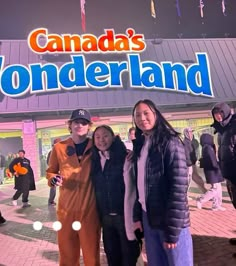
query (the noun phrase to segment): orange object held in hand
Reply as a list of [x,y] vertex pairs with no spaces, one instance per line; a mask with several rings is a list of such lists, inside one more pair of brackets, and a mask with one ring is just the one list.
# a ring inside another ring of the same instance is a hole
[[6,175],[8,178],[12,178],[12,174],[9,169],[8,167],[6,170]]
[[28,169],[24,167],[22,167],[20,163],[17,163],[17,164],[13,166],[14,171],[19,175],[24,175],[28,173]]

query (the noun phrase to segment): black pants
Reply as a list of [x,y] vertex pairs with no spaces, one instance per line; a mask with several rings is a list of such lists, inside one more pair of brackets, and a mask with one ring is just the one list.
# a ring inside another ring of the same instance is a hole
[[107,215],[103,217],[102,225],[103,229],[103,239],[105,252],[107,257],[108,265],[111,266],[135,266],[140,253],[139,245],[137,241],[129,241],[127,238],[124,223],[124,217],[119,215]]
[[230,198],[235,209],[236,209],[236,185],[231,182],[230,180],[226,180],[227,191],[228,191]]
[[13,200],[17,200],[21,195],[22,194],[23,194],[22,197],[22,202],[24,203],[28,202],[29,192],[29,183],[25,183],[22,187],[22,189],[17,190],[14,195],[13,198]]

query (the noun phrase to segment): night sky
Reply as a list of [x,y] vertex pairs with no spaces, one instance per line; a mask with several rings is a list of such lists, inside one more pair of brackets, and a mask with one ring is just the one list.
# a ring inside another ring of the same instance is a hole
[[81,27],[80,4],[79,0],[33,0],[1,0],[0,15],[0,39],[26,39],[30,31],[38,27],[47,27],[51,32],[62,33],[64,32],[79,33],[81,32]]
[[[12,0],[2,0],[0,10],[0,39],[26,39],[30,31],[38,27],[47,27],[50,32],[59,33],[82,33],[81,25],[80,0]],[[133,1],[121,0],[117,1],[111,0],[86,0],[86,18],[87,32],[98,34],[102,34],[105,27],[109,28],[114,27],[123,32],[127,27],[134,26],[140,31],[150,28],[152,21],[150,10],[149,1],[145,0],[135,0],[135,6]],[[141,15],[144,20],[139,20]]]
[[[236,37],[235,24],[236,26],[236,0],[227,0],[227,16],[222,14],[222,7],[221,0],[204,0],[205,5],[204,10],[204,19],[201,19],[199,13],[199,0],[179,0],[181,7],[181,18],[177,16],[175,0],[155,0],[157,19],[155,20],[151,17],[150,6],[150,0],[86,0],[86,24],[87,32],[99,35],[103,33],[103,28],[114,28],[116,32],[124,32],[127,27],[134,27],[136,32],[143,33],[147,39],[157,35],[164,38],[177,38],[181,35],[183,38],[220,37],[224,37],[225,33],[228,33],[228,37]],[[38,27],[44,27],[48,28],[50,33],[73,33],[82,34],[81,23],[80,0],[1,0],[0,5],[0,39],[26,39],[30,31]]]

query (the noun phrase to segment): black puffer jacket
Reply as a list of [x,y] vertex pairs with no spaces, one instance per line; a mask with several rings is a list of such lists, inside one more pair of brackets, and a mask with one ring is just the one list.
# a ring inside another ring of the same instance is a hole
[[221,170],[224,178],[231,180],[232,183],[236,185],[236,115],[231,115],[231,110],[228,104],[224,103],[219,103],[214,106],[212,110],[212,116],[214,117],[213,113],[217,110],[222,114],[223,118],[223,122],[217,122],[214,118],[214,123],[211,126],[215,128],[215,132],[219,133],[218,144],[219,144],[218,155],[220,163]]
[[[171,243],[177,243],[181,229],[190,226],[189,211],[187,196],[187,190],[188,184],[187,171],[186,158],[183,144],[178,137],[172,137],[167,143],[163,144],[161,152],[157,152],[151,145],[146,164],[146,174],[145,178],[146,188],[146,200],[147,214],[150,226],[154,228],[163,230],[165,235],[165,241]],[[134,220],[138,220],[138,215],[140,212],[140,206],[137,201],[135,206],[136,210],[135,209],[136,218],[134,215]]]
[[221,172],[216,156],[216,152],[214,143],[212,135],[205,133],[201,135],[200,139],[200,143],[202,147],[202,157],[200,160],[200,167],[202,167],[203,168],[207,183],[211,184],[218,183],[224,181]]
[[127,153],[126,148],[124,144],[117,136],[110,149],[110,159],[106,161],[103,171],[101,166],[100,157],[98,150],[94,147],[92,158],[92,166],[91,175],[95,190],[97,205],[99,212],[100,218],[110,213],[116,213],[120,215],[124,215],[124,198],[125,188],[123,174],[123,169],[124,163]]

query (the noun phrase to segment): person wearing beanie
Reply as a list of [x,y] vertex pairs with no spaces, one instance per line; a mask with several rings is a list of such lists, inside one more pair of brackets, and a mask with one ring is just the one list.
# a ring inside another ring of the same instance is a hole
[[212,211],[217,211],[219,210],[224,211],[225,209],[222,205],[222,188],[221,184],[224,180],[217,160],[216,153],[216,148],[214,142],[213,136],[207,133],[203,133],[200,138],[200,143],[202,147],[202,156],[199,161],[200,161],[200,167],[203,168],[206,179],[206,182],[211,185],[210,189],[204,194],[197,198],[197,209],[201,209],[203,204],[209,200],[213,200],[212,209]]
[[[226,103],[222,102],[223,103],[217,103],[212,109],[212,116],[214,120],[213,124],[210,126],[216,129],[214,133],[218,133],[218,157],[223,177],[226,179],[226,183],[227,189],[233,205],[236,209],[236,114],[232,114],[230,106]],[[230,239],[230,244],[236,245],[236,238]]]

